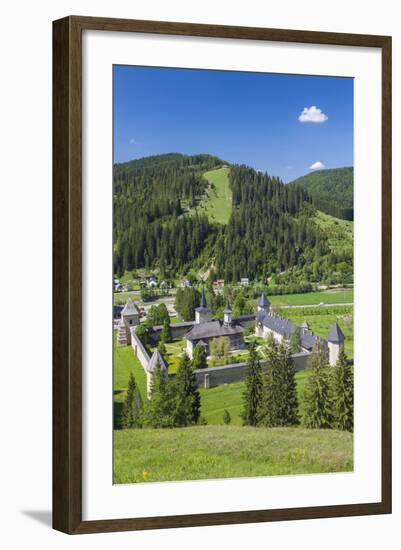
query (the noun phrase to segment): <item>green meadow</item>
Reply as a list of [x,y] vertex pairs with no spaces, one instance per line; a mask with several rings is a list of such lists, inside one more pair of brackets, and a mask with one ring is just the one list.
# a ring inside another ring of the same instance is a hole
[[280,306],[284,305],[295,306],[299,306],[318,305],[322,303],[326,305],[339,304],[347,303],[348,304],[353,303],[353,289],[333,289],[325,291],[320,291],[298,294],[269,295],[269,300],[273,306]]
[[307,430],[299,428],[280,428],[268,429],[247,427],[210,425],[183,428],[127,430],[115,431],[114,442],[114,483],[134,483],[259,476],[353,471],[353,451],[352,434],[330,430]]

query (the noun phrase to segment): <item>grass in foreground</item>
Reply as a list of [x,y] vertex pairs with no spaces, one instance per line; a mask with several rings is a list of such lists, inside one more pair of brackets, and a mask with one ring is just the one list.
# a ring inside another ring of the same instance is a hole
[[353,471],[353,455],[352,434],[330,430],[308,430],[297,428],[281,428],[269,429],[229,426],[198,426],[194,427],[159,430],[152,429],[115,431],[114,456],[114,483],[135,483],[147,481],[159,482],[164,481],[245,477]]

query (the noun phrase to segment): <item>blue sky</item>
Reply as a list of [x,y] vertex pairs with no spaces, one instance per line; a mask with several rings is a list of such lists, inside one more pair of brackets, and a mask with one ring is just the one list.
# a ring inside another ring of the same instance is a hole
[[205,153],[216,155],[231,163],[243,163],[281,178],[286,182],[312,171],[311,166],[331,168],[353,165],[353,80],[349,78],[289,75],[122,66],[114,66],[114,158],[117,163],[150,155],[172,152],[188,154]]

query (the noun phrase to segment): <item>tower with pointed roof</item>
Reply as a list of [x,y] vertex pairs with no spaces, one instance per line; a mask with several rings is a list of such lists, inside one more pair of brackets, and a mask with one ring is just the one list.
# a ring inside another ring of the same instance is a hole
[[327,338],[329,353],[329,360],[330,366],[335,366],[340,352],[344,346],[345,337],[341,329],[337,323],[334,323],[331,328]]
[[117,345],[120,347],[128,345],[131,343],[131,338],[130,327],[135,326],[139,324],[139,311],[137,307],[131,298],[129,298],[121,312],[121,317],[118,328],[117,341]]
[[224,312],[224,319],[223,323],[226,328],[230,327],[232,324],[232,312],[230,304],[227,301],[223,314]]
[[270,303],[268,299],[265,295],[266,294],[262,294],[259,299],[258,303],[257,304],[257,310],[258,312],[262,311],[266,313],[268,312],[270,307]]
[[168,377],[168,367],[161,354],[159,350],[155,350],[152,355],[146,368],[147,384],[147,396],[150,400],[152,390],[153,376],[157,368],[161,369],[163,376]]
[[201,296],[200,305],[199,307],[195,309],[195,324],[199,324],[211,321],[211,310],[208,308],[204,289],[203,287]]

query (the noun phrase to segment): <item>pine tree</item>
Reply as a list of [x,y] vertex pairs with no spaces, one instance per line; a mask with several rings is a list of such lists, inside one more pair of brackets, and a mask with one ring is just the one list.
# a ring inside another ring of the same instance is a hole
[[223,421],[225,425],[229,425],[231,422],[231,416],[228,410],[226,408],[223,413]]
[[166,343],[171,342],[172,338],[171,333],[170,323],[169,320],[165,320],[163,324],[163,327],[161,333],[160,338],[163,343]]
[[331,402],[330,395],[330,383],[328,371],[329,364],[327,350],[319,340],[313,349],[309,361],[309,365],[312,370],[305,389],[304,398],[304,410],[303,423],[306,428],[330,428],[332,425]]
[[244,425],[257,426],[257,416],[261,398],[262,386],[262,371],[255,345],[251,345],[249,352],[249,357],[247,362],[246,373],[244,399],[244,409],[242,415]]
[[136,428],[141,428],[143,421],[143,410],[141,397],[133,375],[131,372],[128,384],[127,393],[123,406],[121,416],[121,425],[123,429]]
[[153,373],[150,398],[145,409],[144,420],[144,425],[148,427],[159,428],[172,428],[175,424],[175,402],[176,394],[174,381],[165,376],[164,372],[160,369],[160,364],[158,364]]
[[294,327],[291,333],[290,340],[290,349],[291,353],[297,353],[300,351],[301,345],[301,340],[300,329],[298,326],[294,326]]
[[292,360],[290,348],[283,341],[278,348],[278,356],[280,367],[280,381],[282,385],[280,392],[282,399],[280,414],[280,424],[283,426],[289,426],[299,424],[298,411],[298,403],[296,386],[294,365]]
[[262,396],[259,408],[257,414],[258,420],[258,424],[268,427],[282,426],[282,408],[284,399],[282,374],[280,366],[279,347],[274,338],[270,337],[266,346],[265,352],[267,360],[267,369],[263,377],[262,392]]
[[332,401],[333,427],[336,429],[353,432],[353,413],[354,405],[353,401],[354,387],[352,366],[348,364],[347,358],[343,349],[341,349],[336,365],[332,371]]
[[166,348],[165,344],[163,340],[160,340],[158,344],[158,350],[161,354],[162,356],[166,355]]
[[207,356],[204,347],[199,344],[196,344],[193,354],[192,363],[192,369],[194,370],[207,368],[208,365],[207,360]]
[[180,361],[175,378],[176,404],[175,425],[180,426],[185,426],[197,423],[200,416],[200,394],[196,384],[196,378],[191,366],[191,362],[187,354],[184,354]]

